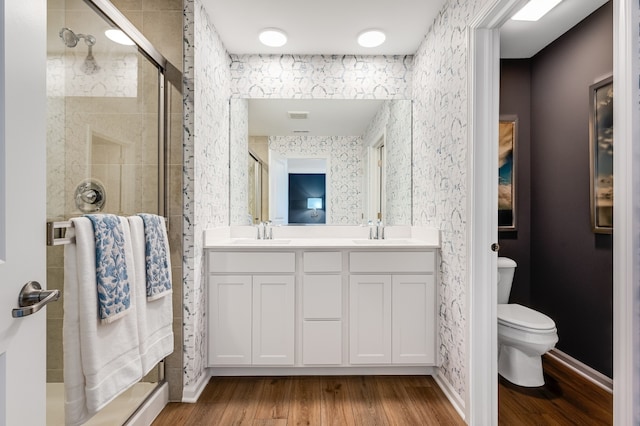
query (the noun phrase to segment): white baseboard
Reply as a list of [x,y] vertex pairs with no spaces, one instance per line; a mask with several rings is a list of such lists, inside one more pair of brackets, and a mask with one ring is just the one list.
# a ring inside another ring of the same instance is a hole
[[207,370],[212,377],[219,376],[310,376],[308,375],[321,376],[372,375],[433,375],[437,373],[436,367],[424,366],[393,366],[383,367],[379,366],[345,367],[253,367],[211,367]]
[[206,372],[200,377],[198,381],[194,383],[183,388],[183,393],[182,402],[187,403],[196,403],[200,396],[210,379],[210,375]]
[[433,375],[434,379],[454,408],[456,410],[463,420],[465,420],[465,404],[463,400],[457,392],[453,388],[446,378],[438,371],[437,375]]
[[567,367],[601,388],[613,394],[613,380],[603,374],[559,350],[554,348],[547,353],[547,355],[555,359]]
[[145,426],[150,425],[168,403],[169,399],[169,386],[166,382],[153,391],[153,392],[138,409],[134,415],[130,418],[129,418],[125,424],[127,426]]

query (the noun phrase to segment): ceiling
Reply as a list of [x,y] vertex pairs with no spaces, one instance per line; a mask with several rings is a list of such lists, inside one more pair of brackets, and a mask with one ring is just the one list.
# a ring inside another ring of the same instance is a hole
[[[228,52],[234,54],[343,54],[366,55],[409,55],[414,54],[446,0],[324,0],[320,1],[304,0],[203,0],[204,5]],[[607,0],[564,0],[537,23],[508,21],[501,32],[501,48],[503,58],[529,58],[605,3]],[[257,40],[259,31],[267,27],[281,28],[287,33],[289,41],[284,47],[274,48],[263,46]],[[361,31],[372,28],[381,29],[387,33],[387,40],[382,46],[375,48],[364,48],[357,45],[356,38]]]
[[[320,136],[361,136],[371,122],[384,100],[349,100],[327,99],[249,99],[249,112],[248,116],[250,136],[285,135]],[[307,112],[309,116],[305,119],[291,119],[287,114],[291,112]]]

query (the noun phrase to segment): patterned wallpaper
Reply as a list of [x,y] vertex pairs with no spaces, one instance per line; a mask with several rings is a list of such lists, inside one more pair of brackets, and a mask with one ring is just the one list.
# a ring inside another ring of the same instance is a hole
[[200,1],[184,0],[184,138],[184,219],[183,224],[184,242],[183,279],[184,387],[195,385],[205,373],[206,361],[206,294],[204,282],[203,230],[209,227],[229,224],[229,178],[228,174],[229,148],[229,118],[228,101],[230,94],[229,58]]
[[362,147],[362,138],[353,136],[271,136],[269,140],[269,149],[276,151],[286,158],[327,158],[330,169],[327,178],[327,224],[354,224],[361,223],[361,214],[363,210],[361,187],[363,170],[361,157]]
[[469,308],[466,304],[468,281],[468,222],[469,218],[467,194],[468,170],[469,163],[467,130],[468,118],[468,43],[467,26],[489,0],[449,0],[437,18],[414,57],[413,90],[413,150],[413,217],[414,225],[432,226],[441,230],[442,246],[441,250],[440,323],[440,354],[442,362],[441,373],[463,401],[466,396],[467,366],[466,359],[467,343],[465,332]]
[[343,55],[231,55],[232,96],[238,98],[292,98],[301,99],[305,98],[338,99],[409,99],[411,95],[412,56],[365,56]]

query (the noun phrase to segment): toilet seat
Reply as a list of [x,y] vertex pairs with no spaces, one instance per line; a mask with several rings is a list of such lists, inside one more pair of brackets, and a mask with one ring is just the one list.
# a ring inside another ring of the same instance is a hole
[[498,324],[507,327],[524,331],[531,333],[548,333],[556,331],[555,324],[553,320],[544,314],[524,306],[517,304],[498,304],[497,317],[498,315]]

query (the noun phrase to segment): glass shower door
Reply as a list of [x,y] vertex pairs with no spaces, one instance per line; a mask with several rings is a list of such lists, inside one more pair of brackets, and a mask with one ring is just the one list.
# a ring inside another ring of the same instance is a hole
[[[164,215],[164,134],[163,76],[160,68],[138,49],[134,43],[83,1],[68,2],[49,2],[47,79],[48,117],[47,158],[47,212],[49,221],[65,221],[85,213],[103,212],[126,216],[142,212]],[[63,303],[58,303],[47,311],[48,328],[47,339],[48,424],[64,424],[63,347],[62,341]],[[162,378],[158,368],[102,411],[92,421],[104,424],[123,424]],[[64,289],[63,246],[47,247],[48,288]]]

